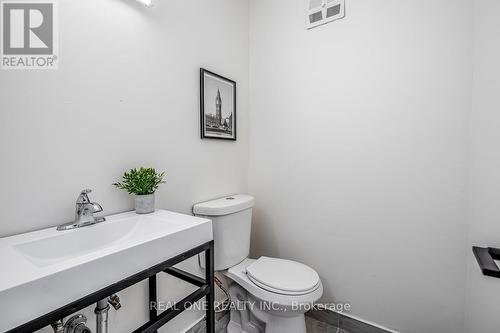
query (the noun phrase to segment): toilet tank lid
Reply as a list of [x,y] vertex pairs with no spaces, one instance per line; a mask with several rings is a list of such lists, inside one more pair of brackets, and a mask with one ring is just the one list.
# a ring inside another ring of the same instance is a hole
[[254,207],[254,199],[252,196],[244,194],[239,194],[237,195],[233,195],[218,199],[200,203],[194,205],[193,210],[194,215],[212,216],[219,216],[231,214],[239,212]]

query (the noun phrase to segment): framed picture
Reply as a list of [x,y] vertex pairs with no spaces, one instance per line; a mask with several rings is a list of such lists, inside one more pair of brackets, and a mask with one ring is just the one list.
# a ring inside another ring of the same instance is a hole
[[236,141],[236,82],[202,68],[200,71],[200,106],[201,138],[204,139],[206,138]]

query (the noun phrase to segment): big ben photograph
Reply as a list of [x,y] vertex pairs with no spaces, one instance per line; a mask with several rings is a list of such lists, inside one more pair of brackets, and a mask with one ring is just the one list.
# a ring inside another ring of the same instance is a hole
[[201,138],[204,139],[206,138],[228,140],[236,141],[236,82],[202,68],[200,71],[200,106]]

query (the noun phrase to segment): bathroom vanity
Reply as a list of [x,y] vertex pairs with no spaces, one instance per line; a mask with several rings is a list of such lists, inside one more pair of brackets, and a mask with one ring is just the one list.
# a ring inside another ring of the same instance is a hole
[[[0,332],[30,332],[40,329],[137,283],[149,279],[149,304],[156,301],[156,274],[169,274],[195,285],[199,288],[179,302],[176,306],[159,314],[156,310],[150,308],[150,320],[133,332],[154,332],[176,316],[192,303],[206,297],[207,303],[207,332],[214,332],[213,240],[211,220],[160,210],[152,214],[140,215],[130,212],[107,217],[105,222],[91,226],[62,232],[52,228],[0,239],[0,309]],[[172,267],[201,252],[206,255],[206,273],[204,279]]]

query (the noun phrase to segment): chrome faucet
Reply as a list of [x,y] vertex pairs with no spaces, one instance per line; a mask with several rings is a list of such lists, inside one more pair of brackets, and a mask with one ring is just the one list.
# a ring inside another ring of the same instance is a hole
[[103,211],[103,208],[97,203],[91,202],[87,195],[93,191],[86,189],[81,192],[77,199],[76,203],[75,214],[75,218],[74,222],[67,223],[59,226],[57,228],[58,231],[68,230],[92,225],[106,221],[104,217],[95,217],[94,214],[98,213]]

